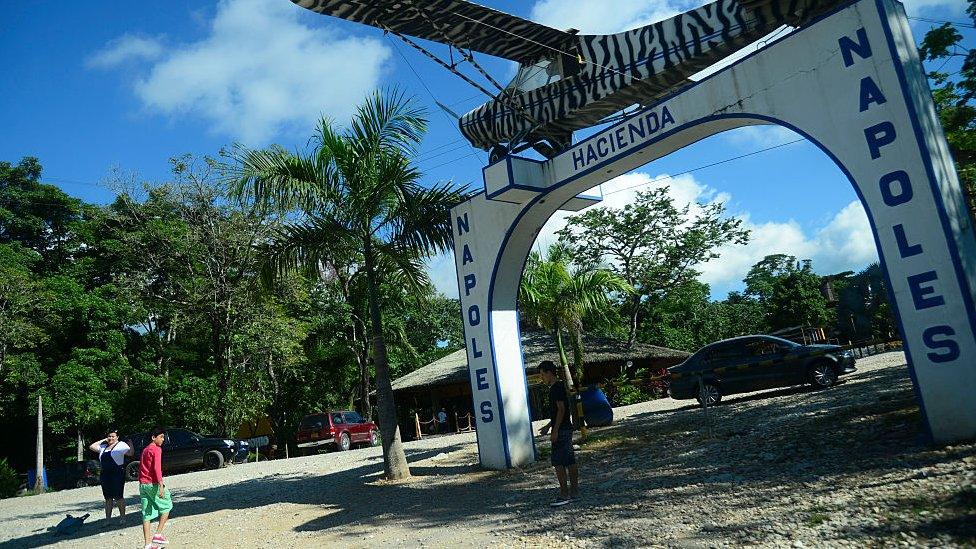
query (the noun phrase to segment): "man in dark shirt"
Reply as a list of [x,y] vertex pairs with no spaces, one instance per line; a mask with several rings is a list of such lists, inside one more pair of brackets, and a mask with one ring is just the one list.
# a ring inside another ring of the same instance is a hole
[[[539,431],[543,436],[549,433],[552,442],[551,461],[556,473],[560,488],[560,496],[550,505],[554,507],[565,505],[573,501],[578,495],[578,469],[573,448],[573,426],[570,415],[570,403],[564,383],[558,379],[556,373],[557,369],[555,364],[551,361],[543,361],[539,367],[543,380],[549,387],[550,422]],[[567,471],[569,479],[569,488],[567,488]]]

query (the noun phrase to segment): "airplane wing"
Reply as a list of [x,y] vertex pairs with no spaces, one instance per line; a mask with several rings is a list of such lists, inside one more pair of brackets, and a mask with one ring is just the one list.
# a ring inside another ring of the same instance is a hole
[[411,36],[448,44],[520,62],[534,62],[545,56],[551,57],[558,50],[566,50],[573,40],[572,34],[463,0],[292,0],[295,4],[315,12],[340,18]]

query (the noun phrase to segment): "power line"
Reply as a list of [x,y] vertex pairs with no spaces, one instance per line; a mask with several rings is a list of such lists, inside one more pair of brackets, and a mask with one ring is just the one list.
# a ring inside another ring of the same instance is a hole
[[931,23],[935,24],[936,23],[946,24],[947,23],[955,26],[967,28],[976,29],[976,25],[972,23],[961,22],[948,20],[941,20],[922,17],[911,16],[907,16],[908,19],[925,22]]
[[[427,92],[436,105],[437,99],[424,80],[420,76],[392,38],[388,36],[387,37],[394,49],[417,79],[420,84]],[[453,119],[444,112],[438,109],[448,120],[451,127],[452,127],[466,140]],[[479,157],[469,150],[467,154],[479,161],[481,161]]]
[[607,196],[635,188],[652,184],[656,182],[673,178],[737,160],[783,147],[804,141],[804,137],[775,145],[733,157],[700,166],[681,172],[674,174],[660,176],[649,181],[633,185],[612,191],[603,195]]

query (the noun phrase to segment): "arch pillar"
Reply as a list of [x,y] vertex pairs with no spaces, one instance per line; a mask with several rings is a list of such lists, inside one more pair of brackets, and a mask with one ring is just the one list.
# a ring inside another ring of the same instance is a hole
[[[580,195],[601,183],[718,132],[745,125],[779,124],[798,132],[822,149],[847,175],[867,212],[904,342],[913,384],[929,433],[937,443],[976,438],[976,409],[969,394],[976,385],[976,240],[959,183],[901,4],[890,0],[859,0],[843,7],[685,89],[584,140],[547,162],[509,156],[483,170],[486,191],[453,208],[456,261],[481,464],[487,468],[503,469],[527,464],[535,459],[518,325],[517,293],[525,260],[540,229],[557,209],[580,209],[600,199]],[[782,184],[789,184],[789,174],[784,172]]]

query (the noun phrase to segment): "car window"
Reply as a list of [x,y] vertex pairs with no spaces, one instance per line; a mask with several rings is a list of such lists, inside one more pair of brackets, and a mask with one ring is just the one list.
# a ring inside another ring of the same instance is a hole
[[176,446],[182,446],[190,444],[192,441],[192,435],[187,431],[179,429],[168,430],[167,434],[168,442]]
[[332,415],[332,421],[333,425],[344,424],[345,422],[341,413],[335,413],[333,414]]
[[345,412],[344,415],[347,422],[353,424],[361,424],[366,422],[358,412],[353,411],[351,412]]
[[707,363],[714,363],[732,361],[743,358],[746,354],[746,350],[741,343],[733,343],[735,344],[724,345],[710,350],[707,355]]
[[323,414],[312,414],[304,418],[300,424],[299,429],[304,430],[317,430],[322,428],[327,422],[327,417]]

